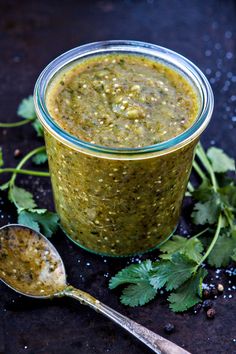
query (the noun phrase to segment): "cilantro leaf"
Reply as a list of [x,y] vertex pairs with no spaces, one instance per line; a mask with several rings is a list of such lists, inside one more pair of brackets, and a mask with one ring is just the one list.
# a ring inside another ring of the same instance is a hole
[[236,186],[232,184],[230,184],[228,185],[218,189],[218,191],[220,195],[222,202],[228,206],[233,208],[236,209]]
[[124,289],[120,298],[122,304],[130,306],[133,307],[137,306],[141,306],[145,304],[151,300],[156,296],[157,291],[152,287],[148,281],[144,281],[136,284],[132,284],[127,287]]
[[219,235],[219,236],[215,245],[208,257],[208,262],[211,266],[218,267],[227,266],[230,261],[232,256],[233,256],[234,249],[236,248],[236,237],[232,236],[230,236],[229,232],[225,232],[224,234]]
[[212,167],[214,172],[219,173],[223,173],[229,171],[235,171],[235,161],[224,153],[223,150],[220,149],[215,147],[208,148],[207,155],[211,162]]
[[0,146],[0,166],[1,168],[4,164],[3,156],[2,149]]
[[193,276],[182,285],[178,290],[173,293],[168,297],[168,301],[170,302],[170,308],[175,312],[180,312],[184,311],[193,306],[201,301],[202,291],[202,282],[205,277],[206,277],[207,273],[206,269],[200,268],[194,276]]
[[46,209],[32,209],[30,211],[34,220],[38,222],[42,231],[43,234],[47,237],[51,237],[52,235],[56,230],[58,226],[58,224],[59,218],[57,214],[49,211]]
[[43,137],[44,135],[43,127],[39,120],[37,118],[32,124],[34,128],[37,133],[38,138],[39,137]]
[[129,283],[137,283],[141,281],[149,279],[149,273],[153,268],[152,263],[150,260],[146,260],[139,264],[133,264],[125,268],[120,271],[113,277],[111,279],[109,283],[109,289],[113,289],[122,284]]
[[40,228],[38,222],[37,222],[32,218],[32,214],[30,212],[23,210],[19,213],[18,218],[18,223],[25,226],[29,227],[37,231],[40,231]]
[[181,254],[183,254],[194,261],[198,263],[201,260],[202,256],[203,246],[200,240],[196,238],[192,238],[188,239],[185,237],[174,235],[171,239],[165,243],[160,247],[160,251],[164,253],[165,254],[160,255],[160,258],[165,259],[171,259],[171,258],[173,254],[178,252]]
[[213,199],[215,195],[215,192],[212,186],[209,181],[210,180],[204,180],[199,187],[195,189],[192,193],[193,198],[199,201],[204,202],[208,201],[209,199]]
[[21,224],[31,227],[37,231],[41,230],[42,234],[43,234],[47,237],[51,237],[52,235],[56,230],[58,226],[58,221],[59,219],[56,213],[50,212],[45,209],[32,209],[30,210],[25,210],[21,211],[18,218],[18,222]]
[[17,113],[20,116],[25,119],[32,119],[34,120],[32,124],[32,125],[37,133],[38,138],[39,137],[44,137],[43,128],[37,117],[35,110],[34,102],[33,97],[31,94],[28,98],[23,99],[18,108]]
[[217,222],[221,208],[219,198],[215,197],[210,200],[206,202],[202,203],[203,202],[199,202],[194,205],[194,207],[193,211],[191,215],[193,219],[193,222],[197,225],[211,224],[215,224]]
[[45,163],[48,159],[46,152],[40,152],[38,153],[34,156],[32,160],[35,164],[39,165]]
[[46,210],[48,209],[43,208],[37,209],[39,208],[34,208],[32,209],[28,209],[28,211],[32,213],[43,214],[48,211]]
[[21,210],[35,208],[36,206],[36,204],[31,193],[22,188],[20,188],[15,185],[14,185],[10,188],[9,193],[9,198],[16,206],[18,210],[19,213]]
[[156,264],[153,270],[152,275],[150,278],[150,283],[155,289],[159,289],[165,285],[167,291],[177,288],[184,283],[187,279],[191,277],[191,274],[195,271],[196,263],[192,261],[188,258],[182,254],[177,253],[172,255],[171,260],[167,261],[162,261]]
[[33,98],[33,96],[31,95],[27,98],[23,99],[19,106],[17,110],[17,114],[23,118],[28,119],[32,119],[37,118],[36,114],[35,109]]

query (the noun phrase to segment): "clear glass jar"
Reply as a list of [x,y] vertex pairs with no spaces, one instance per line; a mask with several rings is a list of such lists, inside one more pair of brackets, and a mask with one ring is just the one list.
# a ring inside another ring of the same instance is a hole
[[[35,85],[34,98],[37,115],[45,130],[45,138],[55,204],[63,229],[68,237],[82,248],[102,255],[117,256],[124,256],[138,254],[154,249],[170,237],[175,230],[178,223],[182,202],[191,170],[195,147],[201,134],[206,127],[211,117],[213,109],[213,93],[205,76],[195,65],[181,55],[167,49],[151,44],[134,41],[106,41],[84,45],[73,49],[63,54],[50,63],[42,72]],[[83,141],[71,135],[58,126],[49,113],[46,106],[46,96],[54,79],[63,71],[69,69],[81,60],[92,56],[110,53],[127,53],[146,56],[163,63],[177,71],[189,81],[197,93],[199,101],[199,113],[193,125],[183,133],[167,141],[150,146],[139,148],[110,148]]]

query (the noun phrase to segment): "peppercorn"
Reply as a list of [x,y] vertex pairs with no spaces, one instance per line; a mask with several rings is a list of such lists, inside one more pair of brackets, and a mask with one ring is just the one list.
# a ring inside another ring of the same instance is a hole
[[14,153],[14,157],[18,157],[22,154],[21,153],[20,149],[15,149]]
[[210,298],[210,291],[208,289],[204,289],[203,294],[203,298],[208,299]]
[[209,308],[211,309],[208,309],[206,314],[207,316],[207,318],[212,319],[214,318],[216,314],[216,310],[213,308]]
[[211,308],[212,308],[213,304],[213,301],[211,300],[205,300],[202,305],[203,309],[206,311]]
[[173,324],[169,323],[167,323],[164,327],[164,331],[168,334],[174,333],[173,332],[175,328],[175,326]]
[[224,286],[223,285],[219,283],[217,286],[217,289],[219,293],[222,293],[224,290]]

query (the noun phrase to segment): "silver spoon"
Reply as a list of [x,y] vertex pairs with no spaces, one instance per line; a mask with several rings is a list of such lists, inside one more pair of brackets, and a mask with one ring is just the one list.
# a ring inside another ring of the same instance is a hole
[[58,252],[48,239],[40,233],[25,226],[16,224],[12,224],[0,228],[0,278],[4,283],[17,292],[23,295],[39,299],[43,299],[66,296],[79,300],[81,304],[87,305],[93,309],[107,317],[125,329],[151,349],[156,353],[161,354],[190,354],[190,353],[168,340],[160,336],[121,314],[109,307],[85,292],[75,288],[67,283],[64,265]]

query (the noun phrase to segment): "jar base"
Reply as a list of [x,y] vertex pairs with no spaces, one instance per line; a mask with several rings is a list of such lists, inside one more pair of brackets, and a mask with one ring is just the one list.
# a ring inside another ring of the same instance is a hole
[[120,255],[108,254],[110,253],[97,252],[82,245],[78,242],[71,238],[65,231],[61,225],[60,226],[63,232],[67,237],[70,241],[71,241],[76,245],[84,250],[89,252],[90,253],[101,256],[116,258],[122,258],[127,257],[140,256],[147,253],[151,252],[157,249],[170,239],[174,234],[176,230],[178,225],[173,229],[172,233],[167,236],[163,241],[159,243],[155,246],[151,248],[144,251],[137,252],[129,254]]

